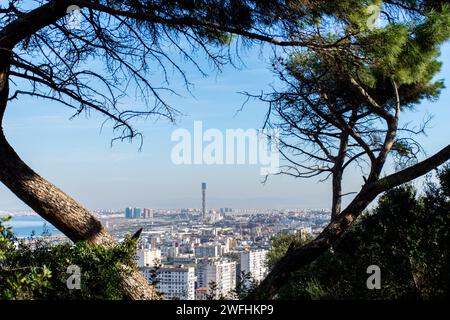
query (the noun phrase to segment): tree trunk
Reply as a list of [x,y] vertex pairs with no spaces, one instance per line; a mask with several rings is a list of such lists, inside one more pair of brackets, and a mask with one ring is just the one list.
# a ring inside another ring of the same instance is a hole
[[333,173],[332,178],[332,199],[331,216],[331,220],[335,219],[340,213],[341,212],[342,198],[342,168],[341,170],[342,164],[341,167],[337,168]]
[[342,188],[343,168],[345,159],[347,155],[348,146],[348,142],[350,133],[347,131],[342,133],[340,140],[340,144],[338,153],[335,159],[332,176],[332,198],[331,217],[331,221],[337,217],[341,213],[342,199]]
[[[42,217],[63,232],[67,237],[73,241],[87,241],[94,244],[107,246],[108,247],[114,246],[116,242],[113,238],[105,229],[99,220],[94,217],[91,213],[55,186],[38,175],[21,160],[5,139],[3,132],[0,132],[0,181],[4,183],[13,193]],[[152,289],[143,276],[139,271],[131,271],[123,273],[122,285],[129,298],[134,299],[152,299]]]
[[300,247],[291,246],[287,252],[273,268],[268,275],[261,283],[246,299],[269,299],[275,297],[277,293],[289,280],[293,272],[297,271],[311,263],[330,248],[330,247],[353,223],[356,219],[378,195],[390,189],[417,178],[427,173],[443,164],[450,159],[450,144],[436,154],[417,164],[372,183],[366,183],[350,204],[334,219],[327,226],[316,239]]
[[[7,141],[2,128],[0,130],[0,180],[19,198],[43,218],[60,230],[72,241],[87,241],[91,243],[108,247],[115,246],[116,242],[103,226],[99,220],[65,193],[40,176],[24,163]],[[129,270],[124,266],[124,270],[121,283],[129,299],[151,299],[153,295],[153,290],[144,277],[139,271]],[[0,54],[0,124],[2,122],[8,99],[9,86],[8,82],[9,64],[9,54],[3,51]]]

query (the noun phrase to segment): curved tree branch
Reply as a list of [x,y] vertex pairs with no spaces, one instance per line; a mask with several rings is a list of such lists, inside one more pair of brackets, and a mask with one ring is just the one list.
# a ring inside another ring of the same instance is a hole
[[311,263],[327,250],[345,231],[349,229],[357,218],[370,203],[380,194],[392,188],[413,180],[433,170],[439,166],[447,162],[450,158],[450,144],[429,158],[410,167],[385,177],[375,182],[365,184],[350,204],[334,219],[329,224],[319,235],[316,239],[300,247],[291,246],[287,253],[274,267],[269,274],[263,281],[246,299],[269,299],[275,297],[278,291],[289,279],[292,273]]

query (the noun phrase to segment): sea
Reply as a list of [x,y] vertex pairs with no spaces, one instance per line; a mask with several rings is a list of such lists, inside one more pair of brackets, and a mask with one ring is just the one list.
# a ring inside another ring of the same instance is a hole
[[14,232],[17,237],[30,237],[34,232],[34,235],[39,236],[44,234],[49,235],[59,235],[63,234],[52,225],[40,217],[38,216],[21,216],[17,215],[12,217],[12,219],[7,222],[5,222],[2,224],[12,227]]

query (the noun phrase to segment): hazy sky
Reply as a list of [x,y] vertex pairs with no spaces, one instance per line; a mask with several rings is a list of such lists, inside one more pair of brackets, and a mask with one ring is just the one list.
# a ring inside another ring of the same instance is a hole
[[[329,207],[330,199],[329,184],[319,183],[317,178],[303,180],[280,176],[270,177],[266,184],[261,184],[260,165],[173,165],[170,156],[174,144],[170,139],[172,131],[178,128],[185,128],[192,131],[194,121],[202,120],[204,129],[215,128],[222,130],[239,128],[248,129],[261,127],[267,106],[257,101],[250,102],[239,114],[235,115],[245,98],[237,92],[244,91],[258,94],[276,81],[270,70],[269,55],[262,57],[257,50],[248,52],[242,56],[247,66],[239,70],[229,67],[219,74],[204,79],[190,66],[185,67],[188,77],[195,85],[193,98],[184,91],[180,81],[175,77],[171,83],[172,87],[185,95],[181,98],[170,98],[184,115],[175,126],[163,120],[156,122],[152,120],[137,124],[144,134],[143,150],[139,151],[139,144],[119,143],[110,146],[112,134],[108,127],[100,131],[102,119],[93,113],[89,118],[83,115],[69,121],[72,111],[56,103],[24,97],[11,103],[7,110],[4,125],[7,137],[19,154],[32,168],[90,209],[119,209],[129,206],[138,206],[162,208],[201,207],[201,182],[208,182],[207,203],[209,207],[269,207],[273,208],[302,207]],[[430,155],[448,143],[450,114],[448,103],[450,96],[449,90],[445,90],[437,103],[426,102],[414,112],[403,116],[403,121],[421,121],[427,112],[435,115],[427,137],[420,138]],[[7,189],[0,184],[0,210],[15,210],[27,207]],[[345,192],[356,191],[363,181],[359,172],[351,172],[345,181]],[[446,45],[443,50],[444,65],[441,77],[450,80],[450,46]]]

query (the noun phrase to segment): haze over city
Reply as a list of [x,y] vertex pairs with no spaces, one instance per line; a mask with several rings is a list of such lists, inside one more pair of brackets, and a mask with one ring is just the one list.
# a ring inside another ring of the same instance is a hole
[[[182,114],[175,125],[169,123],[164,119],[157,120],[151,119],[135,123],[144,135],[142,150],[139,151],[140,141],[136,139],[133,144],[126,142],[115,142],[111,148],[112,131],[107,123],[101,131],[102,118],[92,111],[89,117],[83,114],[71,120],[72,110],[60,105],[26,97],[12,102],[5,115],[5,129],[7,137],[20,155],[37,171],[92,210],[113,208],[118,209],[130,205],[163,208],[200,207],[198,186],[201,181],[208,181],[209,187],[208,205],[212,207],[241,207],[245,208],[328,207],[330,203],[329,182],[320,183],[318,178],[299,179],[283,176],[271,176],[264,185],[259,165],[174,165],[170,160],[171,150],[175,144],[170,140],[173,129],[182,128],[192,131],[194,121],[201,120],[205,129],[216,128],[224,132],[228,129],[260,129],[268,106],[258,101],[249,101],[241,111],[245,98],[240,92],[244,90],[255,94],[277,83],[270,69],[270,60],[261,58],[258,50],[254,49],[243,54],[242,59],[245,63],[239,70],[228,66],[217,75],[212,70],[209,77],[203,78],[191,67],[186,67],[193,83],[192,96],[186,91],[177,77],[170,83],[183,97],[169,97]],[[413,112],[407,112],[401,120],[405,123],[411,121],[419,122],[428,114],[435,115],[427,132],[433,139],[419,137],[429,155],[444,145],[449,133],[447,122],[450,112],[445,106],[450,93],[445,89],[437,103],[425,102]],[[28,208],[1,184],[0,189],[0,208],[4,210],[22,210]],[[350,192],[359,188],[362,182],[361,174],[355,169],[344,181],[345,191]],[[450,63],[443,63],[442,78],[450,76]],[[447,60],[450,44],[443,47],[443,60]]]
[[[450,196],[449,91],[446,87],[450,74],[450,4],[445,1],[415,0],[287,0],[169,0],[0,0],[0,301],[19,300],[45,301],[42,312],[12,302],[13,314],[26,309],[34,314],[48,312],[48,301],[76,303],[72,309],[85,313],[84,300],[105,317],[105,310],[129,312],[124,304],[157,314],[207,318],[213,315],[288,318],[298,310],[304,315],[310,301],[315,316],[328,310],[334,319],[340,312],[348,318],[354,306],[337,306],[334,301],[372,301],[381,318],[378,301],[391,308],[397,300],[403,316],[409,300],[413,307],[430,300],[446,301],[450,296]],[[98,308],[89,301],[125,301]],[[330,308],[315,303],[319,300],[334,303]],[[434,302],[426,312],[437,310]],[[132,305],[133,300],[149,301]]]

